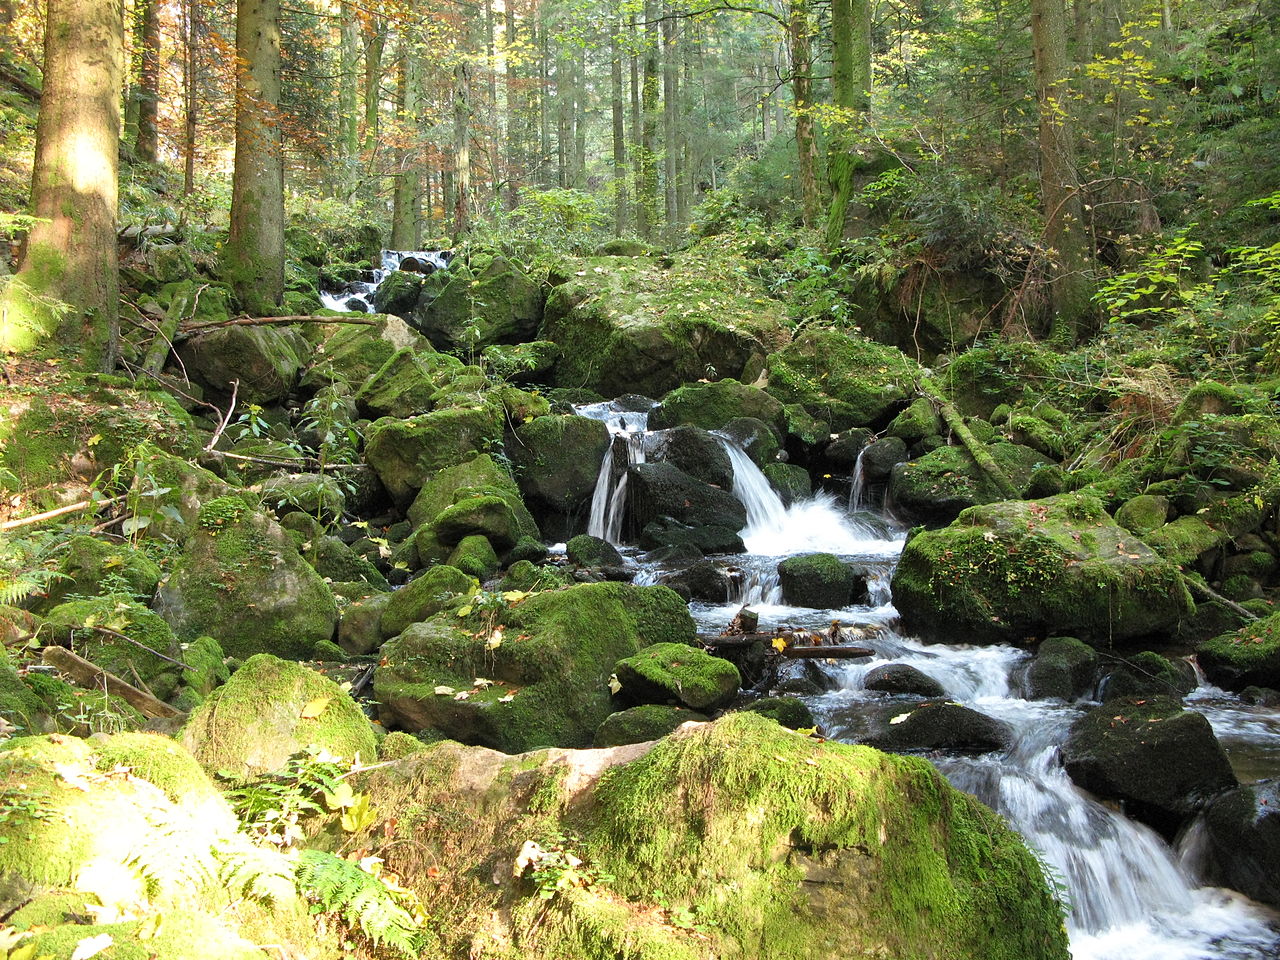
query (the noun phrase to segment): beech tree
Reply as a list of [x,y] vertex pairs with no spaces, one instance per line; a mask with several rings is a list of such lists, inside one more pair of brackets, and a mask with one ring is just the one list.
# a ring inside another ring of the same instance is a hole
[[229,236],[223,252],[223,275],[230,281],[242,307],[252,314],[268,314],[281,304],[284,288],[284,224],[282,140],[278,112],[281,88],[280,7],[279,0],[238,0],[236,24],[237,71],[235,117],[235,150]]
[[35,220],[26,239],[19,273],[0,299],[0,351],[25,351],[52,337],[77,347],[87,364],[108,371],[114,367],[118,334],[119,280],[117,256],[117,176],[121,118],[120,97],[123,61],[123,12],[118,0],[47,0],[44,45],[44,80],[38,119],[30,206]]

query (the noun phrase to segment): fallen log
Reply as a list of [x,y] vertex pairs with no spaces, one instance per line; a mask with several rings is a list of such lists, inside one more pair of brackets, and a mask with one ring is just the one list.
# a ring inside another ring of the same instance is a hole
[[994,459],[986,445],[976,439],[955,407],[943,397],[934,384],[927,378],[922,378],[917,385],[917,392],[932,403],[954,435],[958,438],[977,466],[990,480],[1005,498],[1010,500],[1021,499],[1021,494]]
[[789,646],[780,651],[781,656],[785,658],[812,659],[852,659],[875,656],[877,652],[869,648],[853,646],[819,646]]
[[153,719],[185,718],[185,713],[124,681],[87,660],[62,647],[46,646],[42,653],[42,660],[73,679],[81,687],[88,690],[104,689],[108,693],[122,698],[146,717]]
[[381,321],[366,314],[352,314],[340,316],[293,315],[272,317],[238,317],[227,320],[212,321],[195,324],[189,324],[179,327],[178,334],[189,336],[211,330],[234,326],[246,326],[302,323],[375,325]]

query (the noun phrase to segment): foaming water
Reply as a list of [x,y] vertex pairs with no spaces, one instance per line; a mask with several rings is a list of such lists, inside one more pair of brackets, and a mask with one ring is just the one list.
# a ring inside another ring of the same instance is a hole
[[382,250],[380,260],[380,267],[372,271],[372,282],[357,281],[349,284],[344,290],[334,293],[320,291],[319,298],[324,308],[342,312],[373,312],[373,294],[379,284],[392,272],[400,268],[402,263],[410,257],[417,261],[420,267],[429,267],[429,272],[447,269],[452,255],[450,251],[410,251]]
[[[615,545],[620,545],[622,528],[626,508],[628,471],[631,466],[646,462],[644,439],[647,433],[648,411],[629,410],[612,401],[574,407],[578,415],[605,422],[612,440],[603,457],[594,490],[588,524],[588,534],[605,540]],[[615,457],[614,450],[620,443],[625,453],[620,463]]]

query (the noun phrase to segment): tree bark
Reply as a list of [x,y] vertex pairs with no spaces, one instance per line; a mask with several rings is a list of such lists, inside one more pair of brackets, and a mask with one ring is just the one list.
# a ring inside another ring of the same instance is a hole
[[832,22],[833,100],[840,110],[839,125],[833,133],[828,154],[828,177],[832,191],[826,226],[826,239],[828,247],[835,247],[844,239],[858,161],[853,126],[869,112],[872,77],[871,58],[871,14],[868,0],[833,0]]
[[1040,181],[1045,218],[1045,241],[1054,253],[1050,269],[1050,289],[1053,315],[1050,333],[1055,340],[1074,342],[1081,322],[1089,315],[1092,290],[1083,208],[1075,157],[1075,133],[1068,88],[1068,64],[1066,22],[1063,0],[1031,0],[1031,18],[1034,72],[1039,113]]
[[455,67],[454,124],[454,166],[455,170],[454,189],[453,230],[455,238],[467,236],[471,227],[470,199],[471,163],[470,159],[471,81],[471,65],[465,54]]
[[236,24],[237,74],[235,121],[236,139],[229,235],[224,249],[222,270],[245,310],[254,314],[271,314],[281,304],[284,290],[284,258],[283,153],[278,108],[281,87],[280,60],[279,0],[238,0]]
[[419,218],[421,183],[417,158],[417,142],[419,101],[418,60],[411,35],[407,31],[402,34],[399,79],[399,132],[400,145],[395,149],[397,158],[392,199],[393,203],[390,244],[395,250],[415,250],[419,248],[420,229]]
[[[44,83],[37,124],[31,199],[32,214],[38,219],[27,236],[17,281],[8,286],[0,303],[0,352],[25,351],[52,337],[78,349],[86,365],[106,371],[114,369],[119,329],[119,281],[116,238],[118,152],[121,124],[120,96],[123,62],[123,10],[118,0],[48,0],[44,52]],[[67,309],[51,308],[49,298],[67,305]]]
[[367,29],[363,101],[364,112],[363,123],[363,151],[372,157],[377,148],[380,135],[380,115],[382,63],[386,40],[386,29],[380,18],[374,16]]
[[628,219],[627,174],[627,157],[622,60],[620,37],[622,30],[622,20],[618,18],[612,22],[610,46],[611,68],[611,103],[614,205],[615,209],[614,235],[619,238],[626,232]]
[[795,133],[797,148],[797,163],[802,202],[802,212],[805,223],[812,223],[817,217],[820,204],[815,173],[817,149],[812,110],[812,83],[811,24],[806,0],[791,0],[787,32],[788,44],[791,60],[792,88],[795,105]]
[[678,118],[678,66],[676,50],[676,23],[669,4],[665,9],[662,23],[663,151],[663,178],[666,231],[669,236],[673,236],[678,225],[677,196]]
[[156,6],[156,0],[139,0],[138,16],[139,26],[140,66],[136,96],[138,113],[135,146],[139,158],[147,162],[156,163],[158,155],[158,124],[160,53],[160,20]]
[[349,0],[341,0],[339,7],[339,67],[338,92],[339,148],[342,167],[342,192],[345,199],[350,200],[354,194],[358,180],[360,146],[359,133],[359,65],[358,26],[354,4]]
[[636,160],[638,175],[637,224],[641,236],[647,240],[652,238],[657,225],[658,205],[658,183],[656,146],[659,85],[658,62],[659,43],[658,34],[658,0],[645,0],[644,15],[646,23],[641,100],[641,137]]
[[197,42],[200,32],[200,21],[199,0],[184,0],[183,31],[184,54],[183,81],[184,130],[183,141],[184,172],[183,197],[190,197],[194,191],[195,166],[197,146],[196,138],[199,106],[197,96],[197,73],[198,65]]

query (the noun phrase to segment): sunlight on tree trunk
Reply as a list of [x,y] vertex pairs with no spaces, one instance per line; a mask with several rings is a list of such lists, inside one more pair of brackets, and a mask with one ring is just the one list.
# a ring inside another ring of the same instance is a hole
[[868,0],[833,0],[832,11],[833,96],[835,106],[840,109],[837,127],[832,131],[828,155],[828,177],[833,191],[826,226],[826,242],[829,247],[835,247],[844,239],[860,160],[855,141],[857,127],[869,111],[872,80],[871,61],[871,15]]

